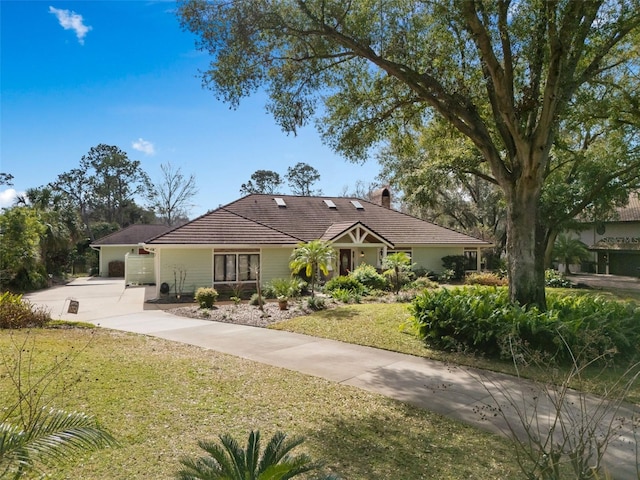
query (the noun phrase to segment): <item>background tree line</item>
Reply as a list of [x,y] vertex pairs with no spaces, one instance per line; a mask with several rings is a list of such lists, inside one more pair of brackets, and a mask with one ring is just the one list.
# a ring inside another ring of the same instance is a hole
[[320,180],[320,174],[315,168],[303,162],[299,162],[294,166],[288,168],[284,178],[277,172],[270,170],[258,170],[253,173],[248,181],[241,185],[240,192],[242,195],[255,194],[282,194],[281,188],[284,184],[286,180],[292,194],[302,196],[322,195],[322,191],[318,189],[313,190],[312,186]]
[[[0,211],[0,287],[27,290],[46,286],[50,277],[73,272],[77,268],[86,270],[97,264],[97,252],[90,248],[91,242],[127,226],[138,223],[176,225],[187,220],[191,200],[197,192],[194,175],[185,176],[179,168],[174,168],[170,163],[161,165],[162,177],[152,182],[138,161],[129,159],[126,153],[115,146],[101,144],[91,148],[81,159],[78,167],[59,174],[55,180],[44,186],[27,189],[23,196],[18,197],[14,206]],[[12,185],[13,176],[9,173],[1,173],[0,184]]]

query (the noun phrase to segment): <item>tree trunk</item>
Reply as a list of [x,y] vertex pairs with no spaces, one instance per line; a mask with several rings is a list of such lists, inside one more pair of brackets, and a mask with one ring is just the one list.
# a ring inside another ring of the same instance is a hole
[[507,224],[507,242],[506,246],[508,266],[510,300],[521,305],[533,305],[543,310],[546,309],[546,302],[544,285],[544,255],[539,254],[540,248],[544,246],[544,242],[540,235],[537,220],[539,189],[533,184],[526,185],[521,179],[508,193]]
[[555,229],[548,229],[545,234],[545,240],[544,261],[544,268],[551,268],[553,259],[553,250],[555,242],[559,232]]

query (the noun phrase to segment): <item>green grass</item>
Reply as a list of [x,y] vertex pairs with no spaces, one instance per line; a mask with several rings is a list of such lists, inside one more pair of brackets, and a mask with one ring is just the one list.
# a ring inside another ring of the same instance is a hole
[[86,455],[64,467],[54,469],[50,478],[115,479],[172,479],[182,455],[202,455],[196,444],[199,439],[214,439],[218,434],[227,432],[238,438],[245,438],[251,429],[260,429],[266,439],[277,430],[307,438],[300,450],[326,462],[327,469],[339,473],[345,479],[507,479],[519,477],[512,450],[505,440],[426,411],[355,388],[199,348],[150,337],[98,329],[42,330],[3,332],[0,338],[0,398],[0,406],[10,405],[16,395],[6,371],[17,351],[23,351],[23,366],[29,366],[31,379],[37,379],[54,361],[70,357],[70,361],[45,391],[45,397],[56,407],[84,412],[95,416],[119,441],[121,446]]
[[[329,310],[320,311],[308,316],[295,318],[272,325],[268,328],[278,329],[409,354],[455,364],[479,368],[510,374],[517,374],[512,362],[492,359],[477,355],[458,352],[448,352],[427,348],[423,342],[414,335],[409,328],[405,328],[405,322],[409,318],[408,303],[366,303],[347,305]],[[608,392],[618,379],[625,374],[626,366],[622,365],[614,366],[608,365],[604,367],[593,367],[586,370],[581,378],[581,384],[573,383],[573,387],[583,391],[597,393]],[[548,382],[564,379],[564,372],[556,370],[551,370],[543,366],[531,365],[518,371],[521,376]],[[640,403],[640,380],[636,380],[627,393],[626,398],[629,402]],[[575,294],[574,290],[567,290],[571,294]]]

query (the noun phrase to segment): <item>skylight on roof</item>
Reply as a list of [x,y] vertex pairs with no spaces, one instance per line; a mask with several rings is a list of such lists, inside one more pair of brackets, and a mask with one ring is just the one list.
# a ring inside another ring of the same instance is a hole
[[359,201],[355,200],[351,200],[351,202],[354,206],[355,208],[359,210],[363,210],[364,208],[362,204]]
[[279,208],[280,207],[286,207],[286,204],[283,198],[277,197],[273,199],[275,200],[275,201]]
[[326,199],[322,201],[331,209],[337,209],[337,207],[333,201],[331,200]]

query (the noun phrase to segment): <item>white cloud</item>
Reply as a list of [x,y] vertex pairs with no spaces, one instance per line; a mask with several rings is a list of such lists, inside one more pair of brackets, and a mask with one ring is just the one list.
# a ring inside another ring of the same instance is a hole
[[24,196],[26,192],[18,192],[12,188],[0,191],[0,208],[7,208],[13,206],[17,197],[20,195]]
[[92,28],[91,26],[84,25],[82,16],[74,12],[69,10],[57,9],[49,5],[49,12],[56,16],[61,26],[66,30],[74,30],[78,40],[81,45],[84,45],[84,39],[86,35]]
[[141,138],[136,141],[132,142],[132,147],[136,150],[142,152],[147,155],[155,155],[155,146],[150,142]]

